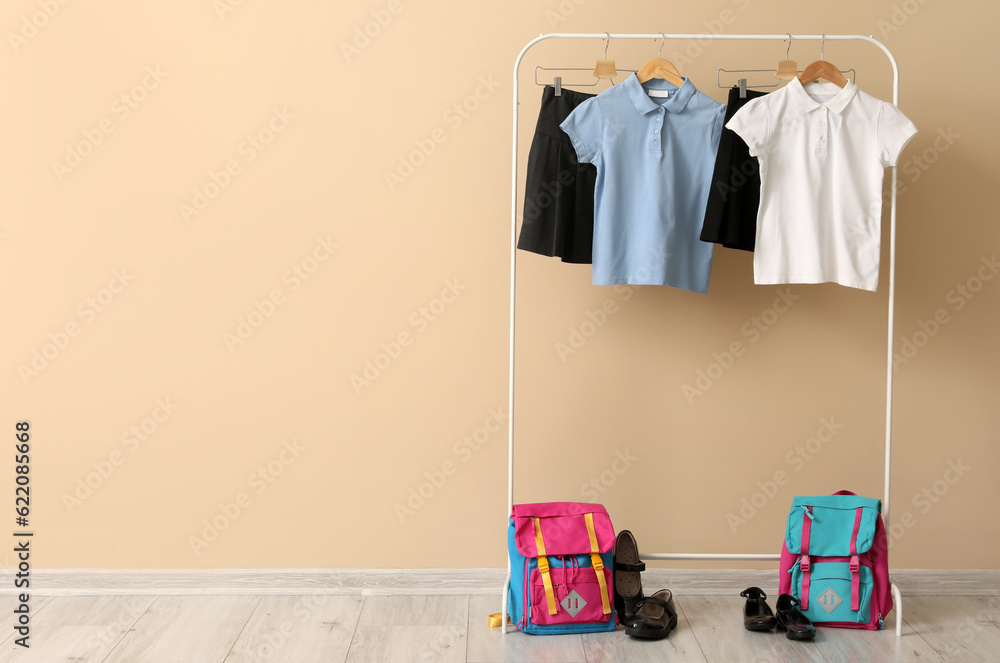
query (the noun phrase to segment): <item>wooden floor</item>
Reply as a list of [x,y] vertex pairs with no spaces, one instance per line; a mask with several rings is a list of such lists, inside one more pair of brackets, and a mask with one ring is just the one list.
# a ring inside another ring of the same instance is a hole
[[4,614],[0,660],[4,663],[296,663],[441,661],[588,662],[776,662],[787,661],[846,662],[915,661],[1000,662],[1000,599],[996,596],[906,597],[903,637],[897,638],[891,629],[879,632],[821,629],[814,642],[791,642],[779,633],[750,633],[741,628],[742,599],[737,596],[678,596],[679,625],[667,640],[649,642],[632,640],[622,632],[563,636],[531,636],[514,632],[505,635],[487,626],[487,614],[499,611],[498,596],[390,595],[354,596],[62,596],[33,598],[30,649],[14,645],[13,620],[14,596],[0,596],[0,614]]

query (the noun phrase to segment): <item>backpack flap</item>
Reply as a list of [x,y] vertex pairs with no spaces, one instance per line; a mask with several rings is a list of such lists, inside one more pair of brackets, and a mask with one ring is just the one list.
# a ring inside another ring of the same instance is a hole
[[790,553],[799,555],[799,567],[801,574],[801,589],[800,604],[804,610],[809,608],[809,589],[813,558],[822,557],[847,558],[852,576],[851,607],[858,611],[860,602],[860,555],[868,552],[873,545],[881,504],[880,500],[847,494],[825,496],[795,497],[788,518],[785,544]]
[[588,530],[586,514],[592,514],[594,534],[598,553],[609,553],[614,547],[615,533],[609,516],[604,506],[599,504],[560,502],[524,504],[514,506],[512,515],[515,525],[515,541],[518,551],[525,557],[538,557],[534,519],[538,518],[543,534],[545,555],[572,555],[592,551],[591,539]]

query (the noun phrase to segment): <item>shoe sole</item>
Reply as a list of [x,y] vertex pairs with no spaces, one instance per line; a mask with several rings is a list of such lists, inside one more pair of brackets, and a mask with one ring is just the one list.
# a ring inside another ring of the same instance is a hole
[[635,638],[644,639],[666,639],[671,630],[662,631],[664,632],[643,630],[641,629],[632,630],[626,627],[625,634]]
[[[624,598],[635,599],[642,595],[641,578],[639,572],[625,571],[615,571],[614,578],[616,591]],[[612,560],[625,564],[638,564],[640,559],[636,544],[626,549],[616,549]],[[630,543],[635,541],[632,536]]]

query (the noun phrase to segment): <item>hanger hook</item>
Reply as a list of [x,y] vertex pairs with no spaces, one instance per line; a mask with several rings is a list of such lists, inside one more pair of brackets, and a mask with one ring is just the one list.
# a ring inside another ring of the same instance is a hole
[[661,32],[661,42],[660,47],[658,53],[658,58],[662,58],[662,49],[664,45],[665,41],[665,34]]
[[606,32],[606,43],[604,53],[604,59],[607,59],[607,54],[610,41],[610,34]]
[[788,34],[788,45],[786,49],[786,60],[790,59],[789,58],[790,46],[791,46],[792,38],[790,33],[786,33]]
[[821,34],[821,55],[820,59],[824,61],[825,45],[825,34]]

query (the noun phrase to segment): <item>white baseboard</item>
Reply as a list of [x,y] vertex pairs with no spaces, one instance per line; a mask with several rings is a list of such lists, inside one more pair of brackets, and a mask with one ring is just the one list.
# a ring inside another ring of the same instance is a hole
[[[31,571],[30,593],[37,596],[81,595],[321,595],[435,594],[444,595],[500,594],[505,580],[505,569],[407,569],[403,570],[333,569],[206,569],[202,570],[58,569]],[[641,578],[646,590],[670,588],[680,595],[737,595],[748,586],[760,586],[769,594],[777,590],[777,570],[723,569],[700,570],[656,568],[645,571]],[[904,596],[937,595],[959,596],[1000,594],[1000,570],[918,570],[894,570],[889,574]],[[0,570],[0,595],[13,595],[25,590],[14,588],[14,570]]]

